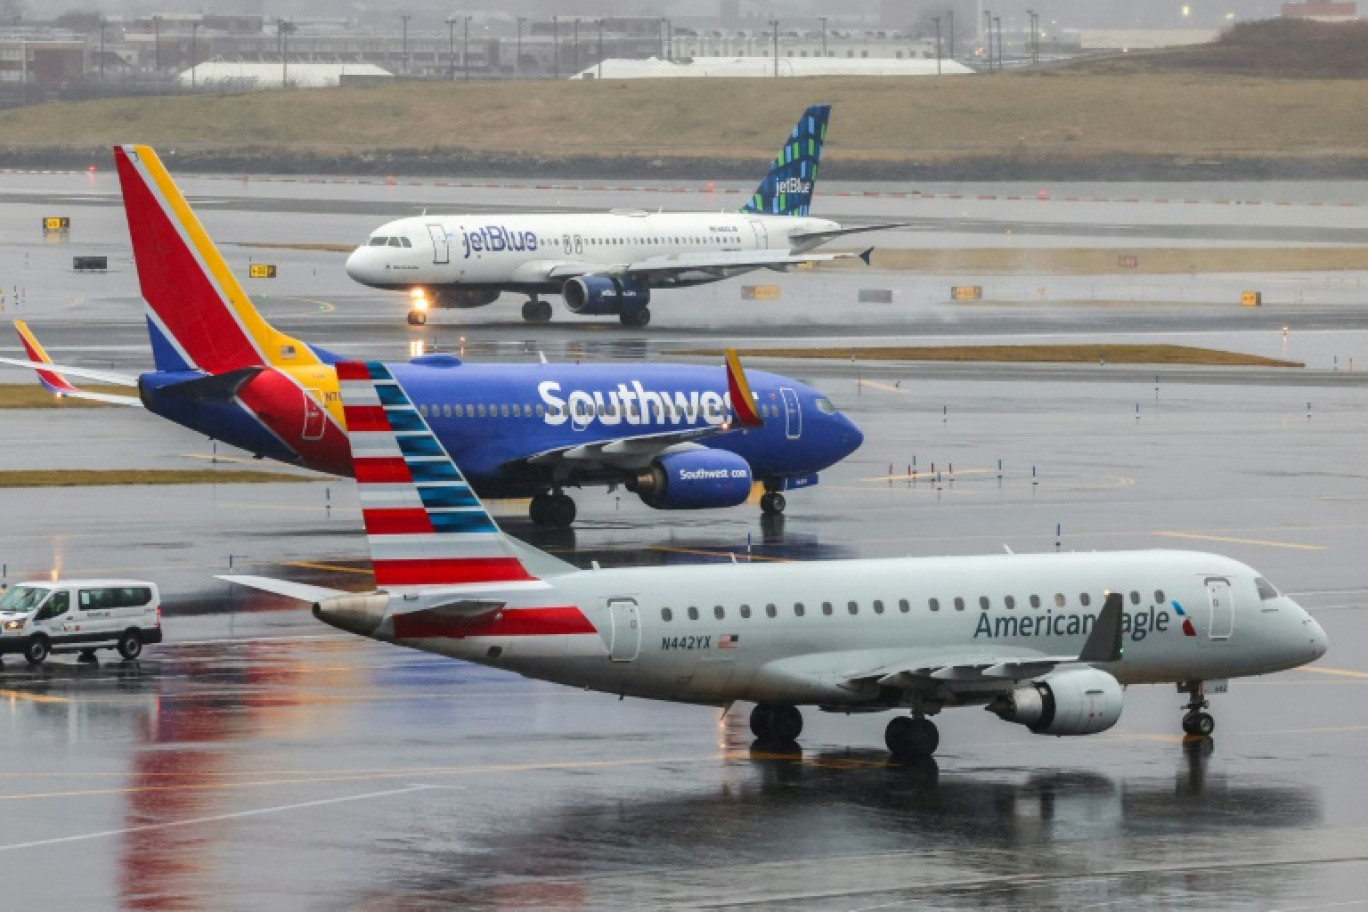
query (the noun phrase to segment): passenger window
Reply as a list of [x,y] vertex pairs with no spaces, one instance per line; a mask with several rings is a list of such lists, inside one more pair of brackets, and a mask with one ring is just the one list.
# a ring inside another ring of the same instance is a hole
[[426,418],[429,414],[428,406],[424,404],[419,406],[419,410],[421,415]]
[[545,414],[545,407],[539,403],[536,407],[536,416],[539,418],[543,418]]
[[671,622],[673,617],[672,609],[668,607],[661,608],[661,616],[663,622]]
[[959,611],[963,611],[965,608],[965,603],[963,597],[954,597],[954,606],[955,610]]
[[[1164,590],[1156,590],[1154,594],[1155,602],[1162,605],[1165,601]],[[1276,591],[1269,595],[1264,595],[1264,589],[1260,586],[1260,594],[1262,598],[1276,597]],[[1272,587],[1268,585],[1266,580],[1258,579],[1256,583],[1263,583],[1271,591]]]
[[794,604],[794,615],[797,617],[803,617],[805,613],[805,606],[800,602]]
[[822,602],[822,608],[823,614],[829,616],[833,613],[833,608],[831,602]]
[[1129,595],[1130,596],[1130,600],[1133,605],[1138,605],[1140,602],[1140,595],[1138,591],[1131,591]]
[[1010,610],[1015,608],[1015,600],[1013,596],[1008,595],[1003,598],[1005,608]]
[[1031,607],[1037,609],[1041,606],[1041,601],[1038,595],[1033,594],[1029,598],[1029,602]]
[[979,604],[982,610],[986,611],[990,609],[990,602],[989,598],[985,596],[981,596],[979,599]]
[[502,417],[509,417],[509,407],[506,403],[500,407],[500,413]]
[[777,609],[775,604],[771,603],[766,605],[766,615],[770,618],[775,618],[777,615]]
[[1079,602],[1084,607],[1090,606],[1091,599],[1090,598],[1090,593],[1084,592],[1079,594]]
[[459,415],[459,406],[454,407],[448,404],[442,406],[443,417],[451,417],[454,413]]
[[743,619],[749,619],[751,616],[751,610],[750,606],[746,604],[742,604],[739,609],[740,615]]
[[939,612],[940,608],[939,600],[936,598],[929,598],[928,603],[929,610],[935,612]]
[[848,610],[849,614],[853,615],[857,615],[859,610],[857,602],[853,601],[848,601]]
[[1054,599],[1056,607],[1063,608],[1066,604],[1066,597],[1061,593],[1057,593]]
[[699,614],[698,609],[694,606],[690,606],[687,611],[689,620],[695,621],[699,619]]
[[718,605],[714,609],[714,614],[716,619],[720,620],[725,619],[725,611],[724,606]]
[[875,613],[880,615],[884,613],[884,605],[883,601],[879,600],[874,600],[873,605],[873,609]]
[[480,418],[486,417],[486,406],[482,403],[478,405],[478,413]]
[[906,599],[899,599],[899,608],[900,612],[905,614],[910,611],[910,602]]

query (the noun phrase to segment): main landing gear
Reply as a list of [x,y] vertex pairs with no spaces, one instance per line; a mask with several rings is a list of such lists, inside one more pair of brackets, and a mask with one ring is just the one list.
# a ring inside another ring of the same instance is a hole
[[890,721],[886,729],[885,740],[890,753],[896,757],[912,758],[931,757],[937,749],[939,742],[939,734],[936,725],[919,712],[912,717],[902,716],[896,717]]
[[784,744],[795,741],[803,730],[803,721],[801,713],[793,704],[758,704],[753,708],[750,718],[750,725],[753,735],[760,741],[768,743]]
[[577,513],[576,504],[571,497],[557,491],[553,493],[539,493],[533,497],[529,506],[529,516],[535,525],[556,528],[567,528],[573,524]]
[[553,314],[552,304],[532,296],[528,301],[522,305],[522,317],[525,321],[535,323],[543,323],[551,321]]
[[621,312],[619,315],[620,322],[623,326],[634,327],[645,327],[650,323],[651,315],[648,307],[640,307],[635,309]]
[[1215,722],[1212,715],[1204,711],[1210,705],[1205,696],[1204,681],[1189,681],[1178,685],[1179,691],[1190,694],[1189,702],[1183,707],[1187,710],[1182,721],[1182,726],[1185,733],[1189,735],[1204,737],[1211,735],[1214,730]]

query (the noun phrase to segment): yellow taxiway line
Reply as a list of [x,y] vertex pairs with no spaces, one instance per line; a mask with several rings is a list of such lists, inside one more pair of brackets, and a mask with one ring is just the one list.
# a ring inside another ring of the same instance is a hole
[[1303,550],[1328,550],[1324,546],[1265,540],[1211,535],[1173,531],[1156,531],[1156,535],[1179,538],[1219,542],[1225,543],[1242,544]]

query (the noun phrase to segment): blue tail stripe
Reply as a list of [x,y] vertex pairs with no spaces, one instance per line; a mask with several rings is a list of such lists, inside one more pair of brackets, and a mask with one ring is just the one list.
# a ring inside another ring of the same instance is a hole
[[163,372],[186,371],[192,370],[193,366],[187,363],[181,355],[162,332],[149,315],[146,319],[155,365],[158,371]]

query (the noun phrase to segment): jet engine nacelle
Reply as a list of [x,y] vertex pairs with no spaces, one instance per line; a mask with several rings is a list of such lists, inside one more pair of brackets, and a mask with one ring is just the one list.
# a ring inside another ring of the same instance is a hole
[[728,507],[743,503],[749,496],[752,486],[751,468],[743,457],[725,450],[693,450],[666,454],[653,461],[630,486],[648,506],[658,509],[698,509]]
[[433,305],[439,308],[470,309],[486,306],[495,302],[500,296],[500,291],[496,288],[473,287],[469,288],[445,288],[433,291],[432,295]]
[[1026,725],[1033,733],[1055,735],[1082,735],[1106,731],[1119,720],[1123,707],[1123,692],[1120,683],[1110,674],[1090,668],[1054,672],[1028,685],[1019,687],[994,699],[986,708],[1004,720]]
[[619,314],[639,309],[648,305],[650,300],[650,290],[646,284],[629,279],[619,279],[600,276],[579,276],[566,281],[562,288],[562,295],[567,308],[573,313],[587,315]]

